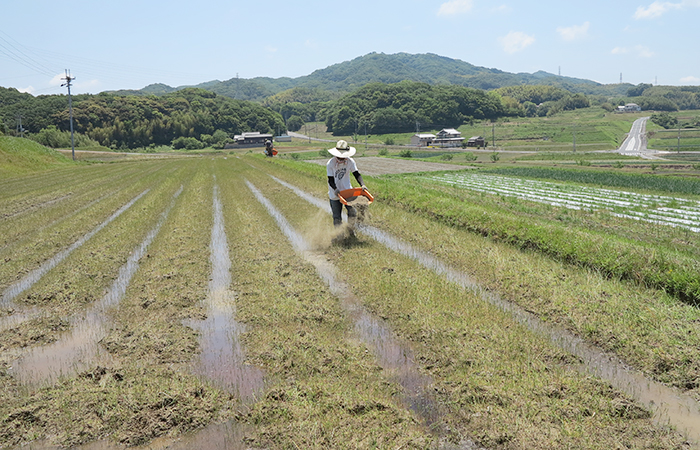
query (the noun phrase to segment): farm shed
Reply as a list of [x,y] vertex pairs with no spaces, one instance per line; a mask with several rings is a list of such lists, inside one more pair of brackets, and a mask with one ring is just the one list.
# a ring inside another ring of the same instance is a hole
[[470,138],[469,138],[467,142],[467,147],[475,147],[479,148],[482,147],[486,147],[486,143],[485,139],[481,136],[474,136]]
[[418,147],[426,147],[431,145],[436,136],[433,134],[429,134],[426,133],[422,134],[414,134],[411,138],[411,145]]
[[235,135],[234,140],[236,145],[264,145],[265,141],[269,139],[271,141],[273,137],[272,134],[263,134],[259,132],[245,132],[240,135]]

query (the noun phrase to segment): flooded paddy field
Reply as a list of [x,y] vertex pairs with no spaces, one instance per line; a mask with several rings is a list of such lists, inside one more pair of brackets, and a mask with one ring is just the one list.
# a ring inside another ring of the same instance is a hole
[[[84,167],[0,181],[0,367],[0,447],[109,449],[116,448],[641,448],[694,448],[700,435],[695,367],[700,316],[694,307],[653,290],[614,280],[462,232],[383,202],[369,175],[366,181],[376,200],[353,237],[331,225],[322,166],[250,156],[131,162]],[[672,352],[656,323],[675,322]],[[617,345],[600,345],[606,332],[616,336]],[[586,310],[588,325],[573,311],[572,303]],[[624,302],[639,315],[620,316]],[[618,328],[605,323],[612,315]]]

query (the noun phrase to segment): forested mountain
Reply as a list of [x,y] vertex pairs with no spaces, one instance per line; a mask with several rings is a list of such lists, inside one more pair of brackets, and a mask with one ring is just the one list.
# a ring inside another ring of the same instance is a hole
[[[285,90],[300,87],[344,93],[352,92],[368,83],[379,82],[390,84],[406,80],[422,82],[435,85],[440,84],[449,84],[486,90],[515,85],[549,85],[556,86],[574,93],[609,95],[625,95],[626,90],[634,85],[629,84],[603,85],[589,80],[559,76],[542,71],[531,74],[527,73],[512,73],[476,66],[463,61],[433,54],[415,54],[401,53],[395,54],[371,53],[360,57],[317,70],[308,75],[295,78],[271,78],[261,77],[249,79],[232,78],[226,81],[211,81],[194,86],[232,98],[259,101]],[[149,94],[164,92],[168,89],[176,90],[191,86],[172,88],[162,85],[146,86],[142,91]]]

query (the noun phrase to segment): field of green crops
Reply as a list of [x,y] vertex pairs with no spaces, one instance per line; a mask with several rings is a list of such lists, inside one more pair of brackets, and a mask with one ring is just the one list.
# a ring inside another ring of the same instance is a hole
[[[31,444],[31,448],[76,447],[90,443],[90,448],[169,446],[173,448],[460,448],[531,449],[690,448],[699,437],[700,380],[699,244],[695,194],[674,192],[665,187],[590,186],[585,182],[534,181],[539,177],[464,172],[364,177],[376,200],[353,237],[333,228],[328,210],[324,167],[290,158],[265,159],[259,154],[218,154],[204,157],[67,165],[0,179],[0,448]],[[639,377],[624,387],[617,376],[595,370],[626,366]],[[683,413],[655,407],[680,398],[692,407]],[[660,389],[651,400],[638,394],[657,384]],[[605,355],[607,362],[593,363],[591,355]]]

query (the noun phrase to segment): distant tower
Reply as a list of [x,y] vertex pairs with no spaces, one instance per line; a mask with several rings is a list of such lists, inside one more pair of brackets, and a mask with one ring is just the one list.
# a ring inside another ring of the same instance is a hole
[[559,66],[558,71],[558,75],[561,76],[561,66]]
[[621,85],[623,81],[622,77],[622,73],[620,73],[620,83]]

